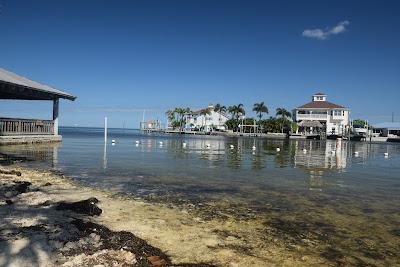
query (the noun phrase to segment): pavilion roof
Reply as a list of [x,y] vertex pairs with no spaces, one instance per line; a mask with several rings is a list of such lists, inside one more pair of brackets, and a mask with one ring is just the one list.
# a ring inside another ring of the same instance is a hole
[[10,99],[33,100],[51,100],[55,99],[62,98],[70,100],[75,100],[77,97],[70,94],[60,90],[52,87],[32,80],[7,70],[3,68],[0,68],[0,99]]

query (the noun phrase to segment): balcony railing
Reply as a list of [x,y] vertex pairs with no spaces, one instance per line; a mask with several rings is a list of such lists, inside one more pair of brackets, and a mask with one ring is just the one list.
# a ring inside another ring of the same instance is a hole
[[26,119],[4,118],[0,118],[0,136],[24,135],[54,135],[54,122],[51,120],[46,120]]
[[331,119],[334,120],[343,120],[344,118],[344,116],[342,115],[332,115]]
[[314,120],[319,120],[324,119],[326,120],[328,116],[327,114],[297,114],[296,117],[299,120],[305,119]]

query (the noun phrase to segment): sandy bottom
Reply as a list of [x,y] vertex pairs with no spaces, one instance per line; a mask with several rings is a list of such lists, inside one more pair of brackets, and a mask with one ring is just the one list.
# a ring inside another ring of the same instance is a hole
[[[67,237],[74,234],[75,228],[70,226],[72,220],[83,216],[72,212],[55,210],[52,205],[43,205],[43,203],[56,203],[62,201],[73,202],[95,197],[99,200],[98,206],[103,210],[102,215],[90,217],[90,221],[107,227],[113,231],[127,231],[146,241],[152,246],[158,248],[170,257],[171,265],[187,264],[186,266],[203,263],[232,267],[237,266],[390,266],[378,259],[367,262],[360,258],[347,257],[335,250],[334,239],[338,234],[326,224],[307,224],[287,215],[281,219],[275,216],[270,218],[249,212],[249,216],[235,216],[235,211],[221,215],[225,209],[234,209],[228,202],[207,203],[208,210],[220,211],[215,216],[194,205],[176,205],[169,203],[153,203],[136,198],[118,195],[94,188],[83,186],[62,175],[48,171],[23,168],[13,165],[0,168],[7,171],[13,170],[20,171],[22,175],[8,174],[0,174],[0,183],[4,187],[23,181],[32,183],[27,192],[19,194],[4,192],[0,202],[0,266],[90,266],[98,264],[105,266],[134,266],[138,264],[134,254],[123,250],[91,250],[93,253],[70,253],[74,249],[85,246],[96,247],[100,240],[95,233],[73,242]],[[166,264],[155,261],[153,266],[161,266]],[[48,225],[56,225],[55,229],[48,231]],[[5,200],[11,200],[13,204],[7,204]],[[23,234],[33,230],[35,234]],[[51,237],[57,235],[57,240]]]

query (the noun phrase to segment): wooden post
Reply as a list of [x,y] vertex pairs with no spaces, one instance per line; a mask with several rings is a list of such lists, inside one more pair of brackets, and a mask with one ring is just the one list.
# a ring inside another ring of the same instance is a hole
[[58,135],[58,123],[59,107],[59,99],[57,98],[53,100],[53,116],[54,128],[53,133],[54,135]]

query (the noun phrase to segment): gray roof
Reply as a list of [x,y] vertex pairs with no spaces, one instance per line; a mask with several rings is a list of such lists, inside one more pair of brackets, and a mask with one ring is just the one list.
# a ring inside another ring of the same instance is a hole
[[374,128],[381,129],[396,130],[400,130],[400,122],[385,122],[381,123],[378,123],[373,125]]
[[[17,87],[28,89],[30,92],[30,94],[34,94],[36,92],[54,98],[63,98],[71,100],[75,100],[76,96],[74,96],[58,89],[49,86],[29,79],[7,70],[3,68],[0,68],[0,83],[3,83],[16,86]],[[16,95],[21,93],[18,92],[11,92],[10,93],[11,89],[5,89],[3,88],[5,96],[7,93],[8,98],[12,99],[12,95]],[[14,99],[30,99],[28,98],[23,98],[18,96]]]

